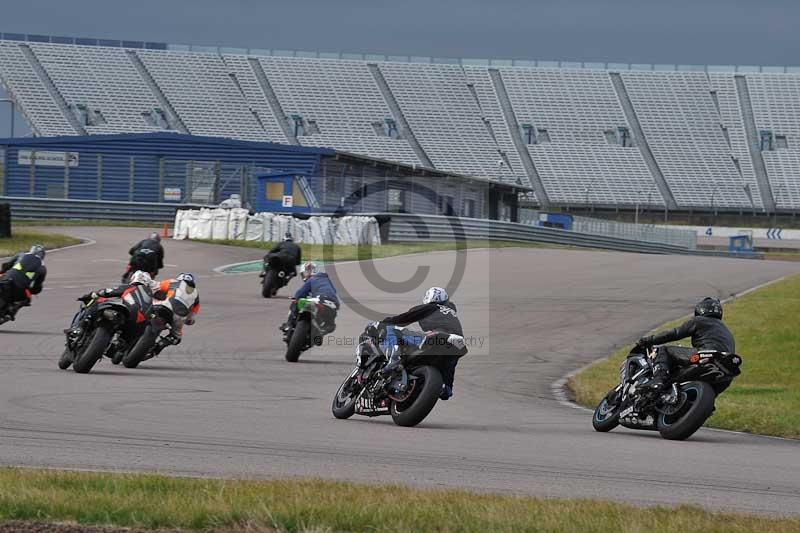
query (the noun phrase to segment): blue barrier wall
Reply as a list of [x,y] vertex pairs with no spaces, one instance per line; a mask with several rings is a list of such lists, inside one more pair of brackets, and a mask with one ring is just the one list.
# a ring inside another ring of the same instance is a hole
[[[199,182],[196,169],[203,166],[202,171],[217,178],[201,186],[216,189],[216,199],[224,199],[235,193],[247,198],[253,193],[253,171],[269,170],[292,173],[312,174],[319,168],[321,156],[335,155],[334,150],[283,145],[265,142],[253,142],[167,133],[103,135],[0,139],[0,147],[5,150],[3,194],[7,196],[143,202],[188,202],[197,200],[186,195],[193,190],[192,178]],[[36,165],[31,165],[32,153]]]

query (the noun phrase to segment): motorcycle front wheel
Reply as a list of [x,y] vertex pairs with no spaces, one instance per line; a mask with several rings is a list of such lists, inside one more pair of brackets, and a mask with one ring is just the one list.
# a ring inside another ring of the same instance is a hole
[[276,294],[278,286],[277,277],[275,270],[270,269],[265,275],[262,279],[262,296],[265,298],[270,298]]
[[603,398],[594,411],[592,423],[594,429],[599,432],[607,432],[618,426],[619,422],[619,405],[609,401],[617,392],[613,390]]
[[667,407],[660,412],[657,423],[657,428],[663,438],[669,440],[685,440],[695,433],[713,413],[716,395],[712,387],[707,383],[699,381],[693,381],[678,386],[679,399],[676,405]]
[[62,370],[66,370],[72,365],[73,361],[73,356],[69,348],[65,348],[64,352],[62,354],[59,359],[58,363],[58,367]]
[[350,375],[341,385],[337,391],[332,403],[332,413],[336,419],[346,419],[351,417],[355,412],[356,400],[360,390],[357,380],[358,369],[355,369]]
[[415,377],[409,397],[402,402],[392,401],[390,409],[390,413],[395,423],[400,426],[409,427],[415,426],[424,420],[436,404],[442,391],[443,381],[440,371],[432,366],[422,366],[412,369],[409,373],[410,377]]

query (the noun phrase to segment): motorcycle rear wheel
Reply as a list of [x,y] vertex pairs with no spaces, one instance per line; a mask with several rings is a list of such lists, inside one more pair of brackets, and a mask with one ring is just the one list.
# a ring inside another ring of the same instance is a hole
[[108,347],[112,337],[112,334],[107,325],[99,325],[92,333],[90,338],[82,351],[78,353],[73,364],[73,370],[77,373],[88,373],[101,358]]
[[300,319],[298,320],[288,344],[285,356],[286,361],[291,362],[297,362],[301,353],[305,347],[308,339],[311,326],[310,322],[307,320]]
[[277,276],[274,270],[270,269],[262,279],[262,296],[265,298],[270,298],[276,294],[278,286],[277,280]]
[[122,359],[123,365],[127,368],[136,368],[145,358],[150,351],[154,346],[156,339],[156,335],[153,334],[149,326],[144,333],[137,341],[131,349],[126,353]]
[[657,428],[663,439],[670,440],[685,440],[695,433],[713,413],[716,395],[712,387],[707,383],[699,381],[694,381],[679,385],[678,390],[683,403],[675,414],[660,413],[657,422]]
[[410,371],[408,375],[417,377],[415,385],[416,391],[413,392],[411,397],[404,402],[391,401],[390,413],[395,423],[400,426],[409,427],[415,426],[424,420],[436,404],[442,391],[443,383],[442,375],[438,369],[432,366],[421,366]]

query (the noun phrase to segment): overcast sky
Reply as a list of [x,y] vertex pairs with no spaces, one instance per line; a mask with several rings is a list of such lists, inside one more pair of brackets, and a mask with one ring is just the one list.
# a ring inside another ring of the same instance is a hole
[[772,65],[798,65],[800,2],[791,0],[334,0],[3,0],[0,31],[255,48],[359,52],[450,57],[503,58],[640,63]]

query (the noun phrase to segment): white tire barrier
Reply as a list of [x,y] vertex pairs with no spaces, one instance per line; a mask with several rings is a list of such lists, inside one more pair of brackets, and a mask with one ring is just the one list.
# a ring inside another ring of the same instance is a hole
[[203,209],[197,210],[180,210],[175,213],[174,239],[237,240],[272,242],[281,241],[286,233],[290,233],[296,242],[312,244],[340,244],[381,245],[378,221],[374,217],[360,216],[348,216],[336,218],[323,216],[313,216],[305,221],[288,216],[271,213],[257,213],[251,216],[246,209]]

